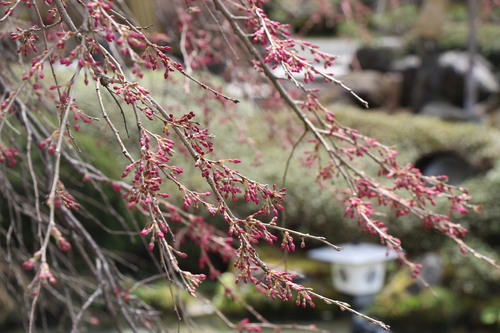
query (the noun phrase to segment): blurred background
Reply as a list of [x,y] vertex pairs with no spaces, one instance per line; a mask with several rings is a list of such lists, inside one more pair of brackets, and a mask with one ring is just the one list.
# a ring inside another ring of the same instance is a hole
[[[482,215],[473,213],[455,218],[471,230],[466,240],[476,249],[498,261],[500,250],[500,75],[500,1],[496,0],[350,0],[275,0],[268,3],[266,9],[271,18],[291,24],[294,35],[319,45],[322,50],[339,56],[332,72],[369,103],[370,109],[365,109],[344,89],[316,81],[323,103],[331,108],[341,122],[400,150],[400,162],[412,162],[427,175],[448,175],[450,183],[470,189],[474,202],[483,205]],[[384,287],[367,312],[390,325],[394,332],[498,332],[500,328],[500,271],[469,255],[462,255],[456,244],[442,236],[423,229],[419,220],[397,218],[388,211],[385,217],[393,234],[403,240],[410,259],[425,264],[421,276],[431,286],[426,286],[395,262],[390,262]],[[302,232],[323,235],[334,243],[377,240],[361,233],[356,223],[345,219],[342,205],[333,203],[331,197],[340,194],[333,190],[322,190],[310,185],[316,178],[316,171],[302,167],[307,143],[299,143],[287,169],[291,148],[303,132],[286,111],[274,108],[271,113],[266,109],[269,87],[264,83],[250,92],[230,73],[232,69],[221,58],[205,72],[229,94],[250,96],[252,100],[227,113],[211,113],[203,119],[216,135],[215,144],[221,156],[251,161],[242,165],[242,170],[265,183],[277,183],[287,187],[286,225]],[[221,280],[238,290],[238,295],[269,320],[314,324],[330,332],[350,332],[350,316],[335,307],[317,302],[315,309],[296,307],[294,303],[272,302],[249,285],[233,286],[234,277],[230,264],[220,262]],[[306,250],[298,249],[296,255],[285,255],[277,249],[262,247],[263,257],[278,267],[296,272],[298,281],[331,298],[348,301],[349,297],[340,293],[332,287],[330,265],[309,259]],[[162,1],[128,1],[130,8],[140,23],[168,36],[173,46],[177,37],[172,31],[175,21],[170,6]],[[252,316],[248,308],[229,299],[223,286],[208,281],[199,289],[225,313],[237,320]],[[130,259],[146,277],[155,269],[148,266],[146,250],[141,242],[130,243],[129,238],[112,235],[99,241],[112,251],[132,250],[137,256]],[[168,284],[160,282],[155,285],[137,289],[135,293],[172,318],[172,328],[176,326]],[[205,331],[223,332],[223,325],[209,305],[184,295],[188,310]],[[196,110],[197,100],[182,101],[182,86],[159,86],[157,74],[146,74],[143,81],[152,85],[152,95],[164,97],[163,104],[179,103]],[[0,327],[16,326],[15,304],[0,288]],[[94,147],[89,140],[88,147],[96,163],[110,174],[118,172],[106,157],[113,148],[102,142]],[[193,260],[185,263],[184,269],[198,270],[197,254],[187,241],[182,247]],[[235,205],[242,215],[251,210],[243,201]],[[99,212],[100,219],[114,220],[110,213]],[[91,91],[80,93],[92,105]],[[200,185],[202,180],[192,176],[192,186]],[[96,313],[95,320],[105,322],[105,318]],[[172,51],[183,62],[182,52]],[[127,210],[116,203],[118,212]],[[308,249],[321,244],[309,243]],[[88,227],[99,231],[98,225]],[[227,145],[231,140],[240,144]]]

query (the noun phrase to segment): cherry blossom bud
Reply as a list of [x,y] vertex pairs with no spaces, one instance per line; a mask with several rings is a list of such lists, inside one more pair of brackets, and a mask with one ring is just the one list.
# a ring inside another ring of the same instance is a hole
[[58,247],[60,251],[65,252],[69,252],[67,251],[71,250],[71,245],[64,237],[60,237],[58,241],[57,242]]
[[26,270],[32,270],[34,267],[36,261],[32,258],[28,260],[24,262],[23,261],[22,267]]

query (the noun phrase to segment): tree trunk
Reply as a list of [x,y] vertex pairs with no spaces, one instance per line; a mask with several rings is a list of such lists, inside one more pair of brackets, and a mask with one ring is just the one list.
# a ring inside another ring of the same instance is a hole
[[465,85],[464,90],[465,97],[465,101],[464,105],[468,118],[473,119],[477,116],[476,115],[475,106],[477,102],[477,84],[473,74],[475,57],[477,52],[477,32],[476,25],[477,9],[477,5],[476,0],[468,0],[468,14],[469,28],[468,49],[469,65],[466,77]]
[[449,0],[426,0],[420,13],[419,18],[414,30],[418,38],[417,52],[421,62],[417,75],[415,85],[413,88],[412,100],[411,105],[414,112],[417,113],[428,103],[434,99],[439,83],[439,61],[438,38],[442,35],[443,23],[446,16]]

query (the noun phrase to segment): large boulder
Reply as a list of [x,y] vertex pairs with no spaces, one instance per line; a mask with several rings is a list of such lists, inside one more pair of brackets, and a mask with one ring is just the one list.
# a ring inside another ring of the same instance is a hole
[[[436,99],[443,100],[459,107],[463,107],[465,99],[464,89],[469,66],[469,57],[467,52],[459,51],[449,51],[441,54],[438,61],[439,68],[435,75],[439,75],[439,90],[435,95]],[[499,92],[500,88],[498,81],[493,72],[492,66],[485,58],[480,55],[474,56],[473,76],[476,81],[478,96],[478,102],[484,101],[490,96]],[[409,55],[392,63],[392,70],[402,74],[403,81],[401,87],[401,106],[406,107],[411,105],[412,95],[416,80],[417,74],[421,63],[419,58],[414,55]],[[433,101],[425,101],[425,104]]]
[[379,48],[368,46],[364,46],[357,49],[354,55],[351,65],[352,69],[369,70],[374,70],[382,72],[388,72],[391,68],[391,64],[395,59],[395,50],[391,48],[387,47],[383,47]]
[[[464,90],[467,74],[469,70],[469,56],[467,52],[457,51],[449,51],[442,54],[439,58],[439,63],[441,74],[441,87],[440,94],[442,98],[458,106],[464,105]],[[476,83],[479,101],[481,101],[500,90],[499,84],[492,70],[492,65],[483,57],[478,54],[474,56],[472,74]]]

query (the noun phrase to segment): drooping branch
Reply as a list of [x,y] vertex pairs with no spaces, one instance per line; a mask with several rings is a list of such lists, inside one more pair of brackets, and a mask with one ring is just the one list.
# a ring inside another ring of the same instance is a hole
[[[269,45],[263,54],[254,46],[228,6],[219,0],[214,0],[215,5],[229,23],[243,45],[255,60],[254,64],[260,68],[289,107],[304,124],[330,158],[332,164],[325,168],[325,175],[339,173],[349,187],[349,204],[346,211],[346,216],[357,217],[359,223],[371,233],[378,235],[382,242],[397,252],[401,260],[409,266],[415,274],[419,271],[419,266],[408,261],[402,249],[400,240],[389,234],[384,223],[373,218],[376,212],[371,202],[362,198],[377,198],[379,205],[387,205],[396,210],[398,216],[413,214],[419,217],[426,225],[450,236],[455,242],[468,232],[462,227],[449,221],[448,217],[434,212],[426,207],[435,204],[434,197],[446,197],[450,203],[450,212],[466,213],[468,208],[478,211],[478,207],[469,203],[470,197],[467,191],[447,184],[440,178],[423,176],[420,171],[410,166],[400,166],[395,159],[397,152],[373,139],[365,137],[356,131],[343,126],[335,119],[335,115],[320,103],[314,93],[293,77],[293,73],[305,73],[305,83],[314,79],[314,73],[338,84],[338,81],[331,80],[331,75],[317,69],[304,58],[297,55],[293,48],[296,44],[290,39],[283,41],[277,34],[287,35],[286,27],[268,19],[260,7],[255,4],[243,8],[248,14],[246,19],[247,25],[252,27],[253,42]],[[393,180],[395,186],[391,187],[385,186],[362,171],[358,170],[352,162],[354,156],[367,156],[379,165],[381,175]],[[284,69],[288,79],[293,81],[306,97],[302,102],[293,99],[272,69],[279,65]],[[320,112],[320,127],[314,123],[303,110],[311,110],[317,119]],[[404,198],[394,192],[403,188],[410,198]],[[325,67],[332,66],[331,58],[326,58]],[[340,148],[341,143],[347,143],[354,148]]]
[[[151,266],[163,271],[159,275],[174,289],[183,288],[193,295],[207,276],[184,270],[182,263],[186,256],[180,245],[184,240],[196,244],[200,254],[199,266],[215,278],[220,274],[208,255],[214,254],[236,266],[237,281],[250,282],[270,298],[296,302],[298,306],[314,306],[314,300],[336,305],[387,329],[387,325],[353,310],[348,304],[327,298],[296,282],[292,273],[273,270],[258,253],[257,246],[263,242],[279,245],[284,251],[294,251],[297,239],[303,247],[306,240],[314,240],[337,249],[328,239],[277,225],[286,190],[264,184],[237,170],[238,159],[214,159],[213,134],[197,122],[195,114],[180,107],[173,113],[133,77],[142,77],[142,70],[163,71],[167,84],[179,84],[168,76],[175,71],[222,103],[233,104],[239,101],[197,78],[197,74],[170,56],[170,48],[155,41],[146,28],[136,26],[120,9],[121,1],[78,1],[70,11],[66,7],[71,3],[60,0],[33,3],[19,0],[2,3],[14,15],[22,2],[36,7],[40,27],[29,24],[9,35],[16,45],[22,67],[26,56],[32,57],[27,65],[27,74],[21,79],[3,80],[5,74],[0,75],[1,110],[0,119],[1,196],[8,199],[8,208],[14,218],[6,231],[2,225],[0,231],[7,236],[8,249],[0,248],[0,255],[9,252],[27,270],[16,286],[37,295],[25,298],[30,305],[29,331],[35,330],[37,309],[44,306],[49,295],[65,306],[65,311],[72,321],[72,331],[77,331],[95,304],[105,304],[118,330],[128,325],[134,332],[151,324],[161,328],[161,315],[130,293],[140,285],[156,280],[147,278],[139,282],[124,277],[118,266],[135,267],[104,249],[87,227],[86,221],[99,220],[89,207],[118,214],[103,188],[112,189],[134,213],[133,219],[119,219],[124,231],[113,230],[102,221],[97,221],[104,231],[139,238],[150,251]],[[448,200],[452,212],[464,213],[472,207],[466,190],[446,185],[441,178],[424,177],[410,165],[398,165],[394,150],[339,123],[334,113],[320,103],[314,89],[308,89],[308,82],[317,78],[340,85],[359,98],[326,70],[320,70],[296,51],[300,47],[329,68],[336,58],[322,52],[310,43],[290,38],[285,26],[268,18],[261,8],[262,1],[227,2],[216,0],[203,2],[225,42],[240,41],[229,47],[231,56],[249,55],[253,60],[254,69],[264,75],[313,138],[308,163],[315,163],[323,150],[329,159],[325,166],[321,165],[318,177],[323,180],[340,179],[346,186],[346,216],[357,220],[363,229],[379,237],[382,242],[399,253],[401,261],[416,273],[419,267],[407,259],[399,240],[390,234],[383,221],[378,220],[378,205],[390,208],[399,216],[413,214],[422,219],[425,226],[447,234],[464,249],[494,265],[494,261],[478,253],[463,242],[464,228],[430,209],[437,197]],[[125,166],[121,181],[107,176],[86,158],[78,143],[79,120],[94,127],[97,118],[86,113],[79,107],[79,92],[76,85],[80,77],[85,86],[95,79],[95,105],[108,127],[98,128],[92,135],[102,135],[121,151]],[[135,122],[137,131],[125,140],[122,136],[101,91],[110,93],[124,120]],[[205,192],[186,185],[182,168],[173,164],[174,157],[183,157],[205,182]],[[190,34],[190,15],[201,9],[188,6],[181,30],[182,53],[187,57],[195,35]],[[232,329],[288,328],[272,324],[254,312],[259,324],[244,320],[236,324],[219,314]],[[291,94],[272,69],[280,66],[303,97]],[[365,156],[379,168],[379,178],[368,174],[354,162]],[[226,222],[224,228],[217,229],[210,219],[191,213],[192,208],[202,208],[211,216],[218,216]],[[238,200],[254,203],[255,212],[242,216],[230,203]],[[85,266],[83,277],[66,254],[73,248]],[[104,199],[88,198],[76,190],[83,184],[90,186]],[[56,62],[71,69],[73,77],[66,82],[55,67]],[[37,6],[47,6],[54,23],[46,25]],[[173,189],[183,202],[177,207],[166,189]],[[49,66],[55,84],[47,86],[44,71]],[[23,239],[23,222],[30,222],[32,235]],[[257,48],[252,42],[268,45],[265,50]],[[39,34],[44,34],[43,49],[39,50],[41,44]],[[22,284],[28,277],[33,280],[30,286]],[[174,306],[180,319],[183,311]],[[303,81],[296,78],[296,74],[303,75]]]

